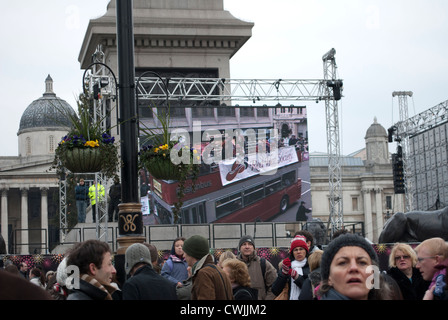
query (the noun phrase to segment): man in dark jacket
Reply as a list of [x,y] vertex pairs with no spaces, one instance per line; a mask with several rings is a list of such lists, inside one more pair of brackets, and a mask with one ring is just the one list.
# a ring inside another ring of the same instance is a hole
[[164,278],[155,271],[152,266],[151,257],[148,247],[140,243],[135,243],[127,248],[125,254],[125,272],[131,277],[123,284],[123,300],[177,300],[175,284]]
[[307,221],[308,219],[307,215],[306,214],[311,212],[312,211],[304,206],[305,202],[303,201],[301,201],[301,203],[296,214],[296,221]]
[[121,185],[118,177],[117,176],[114,180],[114,185],[111,186],[109,190],[109,194],[110,200],[108,210],[108,221],[113,222],[111,221],[116,221],[118,220],[118,216],[119,208],[118,206],[121,202]]
[[73,281],[71,290],[66,300],[119,300],[121,297],[119,291],[111,284],[113,276],[116,272],[112,263],[111,250],[107,243],[97,240],[89,240],[77,244],[69,252],[67,260],[67,272],[74,272],[70,275]]
[[82,177],[79,181],[79,183],[75,188],[75,194],[76,204],[78,212],[78,223],[85,223],[86,215],[87,202],[89,198],[88,194],[89,190],[88,186],[84,184],[86,183]]

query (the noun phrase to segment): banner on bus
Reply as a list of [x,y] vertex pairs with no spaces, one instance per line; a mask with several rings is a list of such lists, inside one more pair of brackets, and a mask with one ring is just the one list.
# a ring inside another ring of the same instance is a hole
[[299,161],[295,147],[284,147],[273,150],[270,152],[258,152],[248,155],[240,161],[236,159],[228,160],[224,160],[219,163],[219,168],[221,180],[223,186],[233,183],[258,175],[266,175],[275,174],[278,168],[279,168]]

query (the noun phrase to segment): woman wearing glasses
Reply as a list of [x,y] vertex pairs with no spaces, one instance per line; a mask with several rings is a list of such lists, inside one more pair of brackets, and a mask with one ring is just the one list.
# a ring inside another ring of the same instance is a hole
[[426,290],[428,289],[430,282],[424,280],[416,267],[417,261],[417,257],[414,251],[410,245],[403,243],[396,243],[392,249],[389,258],[389,269],[387,272],[397,283],[400,288],[404,300],[422,300]]

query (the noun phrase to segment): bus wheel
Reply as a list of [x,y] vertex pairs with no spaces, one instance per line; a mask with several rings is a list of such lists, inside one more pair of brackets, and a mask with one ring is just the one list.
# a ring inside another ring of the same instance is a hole
[[289,205],[289,200],[288,196],[284,196],[281,201],[280,204],[280,212],[281,214],[285,213]]

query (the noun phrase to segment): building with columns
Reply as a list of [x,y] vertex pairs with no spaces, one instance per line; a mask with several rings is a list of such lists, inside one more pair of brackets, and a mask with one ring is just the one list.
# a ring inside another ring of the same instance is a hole
[[[373,124],[366,130],[365,138],[366,148],[347,156],[342,156],[341,162],[342,176],[343,216],[345,225],[356,222],[363,222],[364,231],[367,238],[372,242],[376,242],[383,228],[385,220],[395,212],[404,212],[404,194],[394,194],[393,177],[391,159],[388,149],[388,136],[384,127],[375,118]],[[330,210],[328,173],[328,156],[324,154],[310,154],[310,161],[311,189],[313,218],[319,218],[323,221],[327,221]]]
[[[48,252],[47,244],[52,228],[49,223],[57,214],[59,207],[59,180],[54,170],[49,172],[54,156],[54,151],[62,137],[66,135],[70,126],[70,122],[63,114],[62,110],[74,113],[73,108],[65,101],[56,96],[53,90],[53,80],[49,75],[45,81],[45,91],[43,96],[32,102],[23,113],[19,126],[18,135],[19,156],[0,157],[0,168],[1,216],[0,221],[1,231],[9,253],[44,253]],[[59,220],[55,219],[57,227]]]

